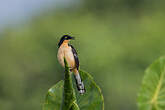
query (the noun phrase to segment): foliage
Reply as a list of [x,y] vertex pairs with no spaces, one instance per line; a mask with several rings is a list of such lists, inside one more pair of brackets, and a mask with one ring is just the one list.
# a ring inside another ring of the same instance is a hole
[[[57,52],[57,45],[60,38],[63,34],[69,34],[75,36],[75,41],[71,42],[78,51],[81,68],[85,68],[95,79],[103,90],[105,101],[105,110],[137,110],[136,101],[138,88],[141,83],[141,79],[143,76],[143,70],[155,59],[160,56],[165,55],[165,30],[164,32],[165,25],[164,2],[160,0],[154,2],[154,7],[150,4],[151,0],[144,0],[150,2],[146,5],[141,3],[140,7],[144,7],[148,9],[147,11],[142,8],[140,8],[138,13],[132,9],[123,8],[117,7],[125,1],[126,0],[116,0],[106,1],[108,2],[115,1],[112,5],[114,8],[107,11],[105,15],[101,13],[97,14],[88,11],[89,5],[93,10],[93,6],[99,10],[98,6],[102,6],[104,9],[104,4],[97,5],[95,1],[87,1],[92,3],[87,6],[88,8],[82,6],[76,5],[60,10],[60,9],[53,11],[49,10],[38,14],[23,25],[19,26],[14,25],[0,33],[0,110],[41,110],[41,105],[44,99],[43,94],[47,92],[48,88],[54,84],[62,78],[62,74],[58,74],[63,72],[58,63],[56,58]],[[82,8],[80,12],[76,10]],[[129,0],[130,2],[134,2],[133,0]],[[133,14],[129,12],[133,10]],[[88,10],[85,12],[82,10]]]
[[55,85],[51,88],[49,90],[46,97],[44,107],[43,105],[43,110],[81,110],[104,110],[104,103],[103,96],[102,96],[100,88],[98,87],[91,76],[86,72],[80,71],[80,76],[81,76],[86,88],[86,93],[82,95],[81,96],[77,90],[75,82],[74,85],[74,89],[73,86],[72,80],[74,80],[70,72],[68,66],[65,59],[65,76],[64,81],[60,81]]
[[157,60],[146,70],[142,85],[141,90],[138,97],[138,102],[139,110],[164,110],[165,108],[165,57],[162,57]]

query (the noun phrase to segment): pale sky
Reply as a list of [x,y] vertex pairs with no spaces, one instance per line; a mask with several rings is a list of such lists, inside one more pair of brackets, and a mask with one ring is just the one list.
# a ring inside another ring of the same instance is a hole
[[76,1],[74,0],[0,0],[0,28],[4,27],[6,25],[10,25],[20,22],[25,19],[31,17],[31,16],[39,11],[46,9],[44,8],[49,8],[53,6],[54,7],[59,7],[57,8],[61,7],[66,6]]

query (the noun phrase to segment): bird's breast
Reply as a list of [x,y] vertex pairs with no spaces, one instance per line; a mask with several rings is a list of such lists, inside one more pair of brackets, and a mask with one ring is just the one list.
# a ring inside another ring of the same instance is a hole
[[75,60],[73,54],[72,49],[73,48],[69,47],[65,49],[65,51],[64,55],[68,64],[69,67],[74,68],[75,66]]
[[65,58],[67,62],[69,67],[72,68],[76,67],[75,66],[75,60],[72,52],[72,48],[68,46],[69,47],[63,46],[61,46],[58,51],[58,55],[57,56],[60,64],[64,67],[64,58]]

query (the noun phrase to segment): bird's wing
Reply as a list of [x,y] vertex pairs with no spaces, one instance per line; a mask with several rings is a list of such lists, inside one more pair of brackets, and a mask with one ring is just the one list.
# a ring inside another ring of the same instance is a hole
[[69,45],[72,49],[72,51],[75,61],[77,70],[79,70],[79,61],[77,53],[73,46],[69,44]]

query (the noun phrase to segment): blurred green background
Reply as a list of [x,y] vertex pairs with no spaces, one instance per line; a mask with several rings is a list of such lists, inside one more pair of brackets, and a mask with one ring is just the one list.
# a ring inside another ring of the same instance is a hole
[[80,68],[90,73],[101,88],[105,99],[105,110],[138,110],[136,103],[137,95],[144,73],[145,68],[156,59],[165,54],[165,15],[164,0],[107,0],[81,0],[78,2],[72,3],[68,6],[64,6],[59,8],[54,7],[50,9],[45,9],[31,18],[29,22],[25,22],[21,25],[9,26],[0,32],[0,110],[41,110],[47,90],[53,85],[63,78],[63,68],[59,65],[56,57],[58,48],[57,45],[61,35],[68,34],[76,37],[76,40],[71,42],[78,51],[80,62]]

